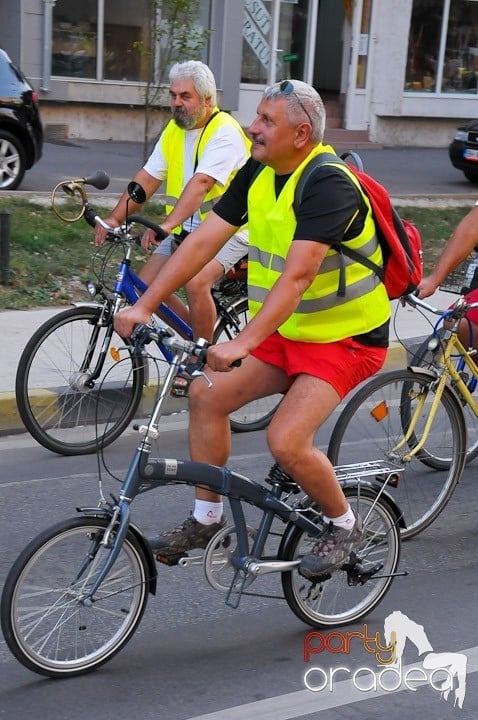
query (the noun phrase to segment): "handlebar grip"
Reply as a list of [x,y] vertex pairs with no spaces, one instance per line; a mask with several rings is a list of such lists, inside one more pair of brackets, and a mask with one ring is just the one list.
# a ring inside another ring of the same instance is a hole
[[89,205],[85,207],[84,217],[86,221],[91,227],[95,228],[96,223],[95,219],[96,213],[94,209],[90,206]]
[[139,223],[155,232],[156,236],[161,240],[165,239],[169,234],[165,231],[158,225],[152,221],[139,215],[132,215],[128,216],[128,222],[135,222]]
[[242,363],[242,359],[236,359],[231,363],[230,367],[240,367]]

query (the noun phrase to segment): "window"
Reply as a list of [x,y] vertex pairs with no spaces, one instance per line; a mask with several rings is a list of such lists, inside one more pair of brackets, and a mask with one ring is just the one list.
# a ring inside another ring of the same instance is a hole
[[[154,3],[150,0],[99,0],[57,0],[53,9],[52,75],[62,77],[133,82],[147,82],[151,56],[151,14]],[[208,20],[210,0],[202,0],[199,4],[198,33],[202,32]],[[165,3],[162,22],[167,22],[168,12],[173,11]]]
[[[272,0],[245,0],[245,7],[242,32],[243,36],[241,82],[259,84],[266,84],[268,80],[268,72],[271,58]],[[279,20],[278,49],[276,60],[276,75],[278,79],[290,77],[302,78],[305,70],[304,66],[307,31],[307,19],[309,11],[309,0],[281,0],[279,8]]]
[[477,93],[478,65],[478,2],[474,0],[414,0],[410,29],[405,84],[405,90],[415,92],[460,93]]

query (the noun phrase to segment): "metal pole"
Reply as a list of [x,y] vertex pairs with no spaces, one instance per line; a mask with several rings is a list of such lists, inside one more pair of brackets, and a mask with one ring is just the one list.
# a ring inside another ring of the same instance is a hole
[[10,214],[7,210],[0,213],[0,256],[2,271],[2,285],[9,285],[10,248]]

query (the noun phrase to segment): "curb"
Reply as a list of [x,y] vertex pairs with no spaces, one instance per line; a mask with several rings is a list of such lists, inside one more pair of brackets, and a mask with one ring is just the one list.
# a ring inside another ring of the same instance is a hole
[[[27,432],[19,415],[16,402],[15,393],[9,391],[0,393],[0,436]],[[381,372],[406,367],[415,347],[419,344],[422,337],[407,339],[407,347],[397,341],[391,341],[384,366]],[[137,415],[138,419],[150,415],[157,392],[157,385],[151,384],[144,389]],[[170,415],[187,411],[187,399],[174,398],[170,397],[165,415]],[[45,396],[53,394],[49,391],[44,390]]]

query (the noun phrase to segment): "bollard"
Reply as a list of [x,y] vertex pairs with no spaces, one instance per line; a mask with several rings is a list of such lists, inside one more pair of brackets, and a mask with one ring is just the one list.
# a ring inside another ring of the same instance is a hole
[[9,285],[10,255],[10,214],[7,210],[0,213],[0,256],[2,272],[1,275],[3,285]]

